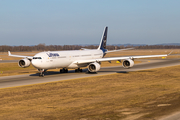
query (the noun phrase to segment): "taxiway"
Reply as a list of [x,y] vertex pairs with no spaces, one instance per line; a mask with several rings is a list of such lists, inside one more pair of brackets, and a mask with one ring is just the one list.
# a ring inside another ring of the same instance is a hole
[[27,85],[36,84],[41,83],[58,81],[65,80],[81,78],[88,77],[104,75],[115,73],[119,73],[121,74],[133,71],[143,70],[148,69],[164,67],[179,65],[180,65],[180,59],[163,59],[151,60],[147,60],[141,59],[145,61],[147,61],[139,64],[135,64],[131,69],[125,69],[121,66],[109,67],[104,67],[96,74],[87,74],[85,71],[88,69],[84,69],[82,73],[74,73],[74,70],[70,71],[68,72],[70,73],[63,73],[59,74],[59,72],[49,72],[45,73],[45,77],[39,77],[39,75],[38,74],[34,74],[20,75],[12,76],[0,77],[0,88],[4,88],[11,87]]

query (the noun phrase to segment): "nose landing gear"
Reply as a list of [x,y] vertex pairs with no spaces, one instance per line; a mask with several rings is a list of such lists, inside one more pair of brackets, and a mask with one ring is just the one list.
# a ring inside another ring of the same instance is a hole
[[39,73],[39,77],[44,77],[44,71],[45,73],[44,69],[39,69],[37,70],[41,73]]

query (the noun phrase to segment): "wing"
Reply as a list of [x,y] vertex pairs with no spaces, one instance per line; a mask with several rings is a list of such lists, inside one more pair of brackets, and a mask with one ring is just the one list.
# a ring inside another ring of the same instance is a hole
[[79,60],[72,62],[75,64],[82,64],[89,63],[98,62],[108,61],[112,61],[116,60],[114,61],[119,60],[134,59],[140,58],[144,58],[157,57],[164,57],[169,55],[166,54],[164,55],[151,55],[137,56],[130,56],[120,57],[116,57],[102,58],[97,59],[83,60]]
[[27,56],[17,55],[13,55],[9,52],[11,51],[8,51],[8,55],[14,57],[18,57],[22,58],[33,59],[33,56]]

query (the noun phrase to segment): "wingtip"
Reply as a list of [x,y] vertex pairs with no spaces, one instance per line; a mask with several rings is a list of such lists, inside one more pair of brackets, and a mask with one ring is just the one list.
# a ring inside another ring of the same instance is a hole
[[11,54],[9,50],[8,53],[9,57]]
[[171,53],[174,51],[172,50],[168,55],[168,56],[172,54]]

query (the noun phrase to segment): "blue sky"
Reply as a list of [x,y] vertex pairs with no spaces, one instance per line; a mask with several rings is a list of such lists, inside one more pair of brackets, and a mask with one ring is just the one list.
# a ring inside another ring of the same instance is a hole
[[108,36],[108,44],[124,44],[128,43],[137,44],[148,44],[173,43],[180,43],[180,0],[0,0],[0,45],[36,45],[40,43],[44,43],[47,45],[62,45],[85,44],[99,44],[104,27],[107,26],[109,27]]

